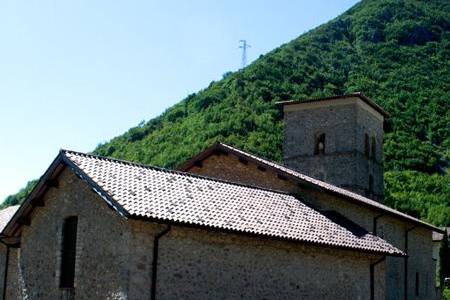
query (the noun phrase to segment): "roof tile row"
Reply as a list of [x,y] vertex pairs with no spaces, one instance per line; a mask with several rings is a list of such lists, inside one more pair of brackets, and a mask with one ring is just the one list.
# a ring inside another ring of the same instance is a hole
[[418,219],[401,212],[378,202],[350,191],[308,176],[279,164],[259,157],[248,153],[241,150],[219,142],[216,146],[247,158],[278,170],[284,173],[292,176],[304,182],[310,183],[312,185],[345,197],[349,199],[355,200],[360,203],[389,213],[410,221],[414,223],[417,223],[436,231],[441,232],[441,229]]

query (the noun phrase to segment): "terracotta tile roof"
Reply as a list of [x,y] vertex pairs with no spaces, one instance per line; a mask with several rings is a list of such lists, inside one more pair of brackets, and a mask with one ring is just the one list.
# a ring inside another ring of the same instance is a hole
[[101,157],[68,151],[62,151],[63,160],[81,177],[91,184],[99,194],[122,214],[131,218],[136,217],[159,221],[193,225],[284,239],[386,254],[391,255],[402,255],[404,253],[382,239],[367,232],[355,231],[353,227],[334,222],[323,214],[309,207],[293,196],[285,193],[237,184],[180,172],[172,171]]
[[2,232],[5,227],[19,208],[19,205],[13,205],[15,206],[10,206],[4,209],[0,210],[0,232]]
[[196,161],[204,159],[208,156],[215,150],[228,151],[238,156],[246,158],[254,162],[279,171],[286,175],[290,175],[290,177],[312,186],[326,191],[367,206],[374,208],[378,210],[409,221],[415,224],[419,224],[430,229],[439,232],[443,231],[437,227],[401,212],[378,202],[350,191],[325,182],[308,176],[293,170],[282,165],[259,157],[225,144],[221,143],[216,144],[192,159],[181,165],[178,169],[185,172]]

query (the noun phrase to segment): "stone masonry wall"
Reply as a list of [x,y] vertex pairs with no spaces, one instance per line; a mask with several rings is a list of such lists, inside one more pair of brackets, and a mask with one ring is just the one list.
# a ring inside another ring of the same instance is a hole
[[[400,249],[405,250],[405,231],[415,226],[410,223],[389,215],[381,215],[380,211],[376,211],[368,207],[352,201],[302,186],[290,179],[285,180],[278,177],[276,172],[268,169],[264,171],[259,170],[256,165],[250,162],[246,164],[241,163],[236,156],[229,154],[227,155],[213,155],[202,161],[202,167],[192,167],[189,172],[257,186],[290,192],[296,194],[313,207],[323,210],[334,210],[338,212],[370,232],[376,232],[381,237]],[[410,257],[408,261],[408,291],[413,294],[410,299],[434,299],[434,282],[435,266],[432,262],[432,247],[431,230],[420,227],[408,232],[408,253]],[[385,273],[386,299],[404,299],[404,289],[405,259],[397,257],[386,257]],[[424,270],[419,273],[421,283],[419,296],[415,297],[415,270]],[[374,218],[377,218],[376,225],[374,229]],[[376,270],[378,279],[381,274]]]
[[284,116],[285,130],[284,149],[284,155],[285,159],[289,159],[297,157],[308,156],[314,155],[315,141],[316,134],[322,133],[326,133],[325,146],[325,153],[345,152],[352,151],[357,148],[355,137],[356,119],[356,105],[350,104],[348,105],[342,105],[334,107],[329,106],[305,110],[285,111]]
[[[302,173],[337,185],[382,202],[383,196],[382,144],[383,138],[383,120],[377,118],[365,108],[364,104],[359,101],[343,105],[339,104],[330,104],[308,109],[287,109],[291,106],[285,107],[284,118],[284,159],[287,166]],[[370,145],[375,137],[376,160],[365,156],[365,133],[369,136]],[[318,155],[314,154],[316,136],[325,133],[325,153]],[[373,179],[372,189],[369,188],[369,174]]]
[[[383,159],[383,144],[384,134],[383,121],[378,119],[361,106],[357,106],[356,112],[357,114],[356,139],[356,143],[358,146],[358,153],[363,154],[365,145],[365,134],[369,135],[370,147],[370,158],[365,160],[358,165],[356,183],[355,184],[368,187],[368,178],[367,174],[373,174],[373,193],[382,200],[384,196],[384,182]],[[375,153],[372,153],[372,146],[373,138],[375,141]],[[361,156],[365,158],[362,154]]]
[[45,196],[45,207],[36,208],[31,217],[31,226],[23,227],[20,249],[10,255],[10,266],[17,265],[17,272],[11,267],[11,273],[8,277],[8,294],[7,299],[61,299],[63,292],[59,287],[61,238],[62,225],[65,218],[69,216],[78,216],[76,267],[75,274],[75,299],[127,299],[128,289],[133,283],[129,283],[130,246],[131,236],[127,222],[114,211],[82,181],[66,168],[59,177],[59,187],[50,189]]
[[20,280],[20,276],[19,274],[20,270],[18,265],[20,261],[19,259],[20,249],[16,248],[10,248],[10,251],[8,263],[8,272],[5,299],[24,299],[23,295],[21,291],[21,287],[23,286],[23,282]]
[[3,295],[4,287],[5,266],[6,260],[6,255],[7,249],[5,245],[4,244],[0,244],[0,296]]
[[[342,105],[335,107],[329,106],[306,110],[284,111],[284,143],[283,148],[286,165],[307,175],[341,186],[345,186],[353,188],[355,184],[356,162],[353,158],[353,153],[357,147],[356,142],[356,105]],[[319,155],[314,154],[316,136],[323,133],[325,134],[325,154]]]
[[[368,299],[370,288],[370,263],[376,261],[380,256],[303,244],[283,242],[251,237],[173,226],[171,231],[160,240],[157,286],[157,299],[292,299]],[[377,288],[376,293],[377,299],[384,299],[383,288]]]
[[131,229],[132,237],[130,244],[129,277],[129,288],[128,299],[133,300],[150,299],[152,276],[153,254],[153,248],[155,236],[165,229],[166,225],[134,220],[129,220],[129,224]]
[[194,166],[186,172],[212,177],[239,183],[247,184],[264,188],[282,191],[296,192],[298,189],[297,185],[291,181],[281,179],[277,177],[277,173],[272,171],[271,169],[262,170],[258,169],[256,165],[250,162],[247,164],[240,162],[237,157],[231,154],[226,155],[220,154],[222,155],[212,155],[202,161],[202,167]]
[[[432,258],[432,243],[430,243],[431,237],[429,232],[430,231],[420,227],[416,227],[408,233],[408,252],[410,255],[408,259],[408,299],[433,299],[436,294],[435,275],[435,264]],[[416,275],[418,278],[418,295],[415,294]]]

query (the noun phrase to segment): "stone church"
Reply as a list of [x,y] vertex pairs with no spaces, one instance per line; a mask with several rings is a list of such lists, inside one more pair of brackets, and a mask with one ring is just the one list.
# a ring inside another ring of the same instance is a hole
[[383,127],[388,114],[371,100],[360,93],[347,95],[298,102],[294,101],[280,103],[285,119],[284,165],[276,163],[221,143],[215,144],[183,164],[175,171],[65,150],[61,150],[26,201],[19,207],[10,207],[0,212],[0,294],[3,299],[362,299],[438,299],[435,287],[435,267],[432,257],[432,233],[442,231],[438,228],[383,205]]

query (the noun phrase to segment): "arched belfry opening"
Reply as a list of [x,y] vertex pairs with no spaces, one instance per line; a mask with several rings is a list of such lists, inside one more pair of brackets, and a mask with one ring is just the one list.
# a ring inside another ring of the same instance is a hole
[[316,135],[315,144],[315,152],[313,152],[317,155],[320,155],[325,153],[325,133],[321,133]]

